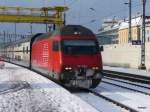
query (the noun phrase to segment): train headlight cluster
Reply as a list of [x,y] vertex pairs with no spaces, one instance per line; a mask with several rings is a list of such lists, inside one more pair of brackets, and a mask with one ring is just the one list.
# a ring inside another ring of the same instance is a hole
[[93,70],[99,70],[99,67],[92,67]]
[[72,68],[70,67],[65,67],[65,70],[72,70]]

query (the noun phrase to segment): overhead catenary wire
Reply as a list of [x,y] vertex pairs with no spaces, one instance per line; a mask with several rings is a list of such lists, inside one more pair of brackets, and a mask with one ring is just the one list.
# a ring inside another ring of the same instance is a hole
[[[117,15],[125,11],[126,11],[126,9],[122,9],[117,11],[116,11],[106,15],[102,16],[101,16],[97,14],[94,18],[95,19],[89,20],[86,21],[88,22],[84,22],[82,23],[78,21],[79,23],[83,25],[86,25],[91,24],[96,22],[91,22],[92,20],[99,21],[104,19],[115,15],[116,18],[116,14]],[[76,16],[71,14],[73,13],[69,13],[66,15],[69,15],[69,18],[74,18],[72,19],[81,18],[79,19],[83,18],[81,19],[84,20],[84,18],[93,18],[93,14],[91,17],[91,15],[87,16],[84,16],[80,14],[81,15],[77,15],[81,17],[75,17]],[[140,3],[136,1],[135,3],[134,1],[134,5],[133,3],[132,8],[136,8],[142,5],[140,4],[142,3],[138,4]],[[74,3],[78,3],[76,2],[80,0],[74,0],[73,2],[72,0],[72,6]],[[89,9],[91,8],[94,9],[94,12],[97,13],[97,9],[96,11],[95,8],[91,7]]]
[[[108,17],[114,16],[123,12],[127,10],[125,9],[121,9],[123,10],[119,10],[110,14],[105,15],[100,17],[96,17],[95,20],[98,21],[100,20],[101,17],[101,21],[102,20],[106,18],[110,18]],[[141,6],[141,4],[136,4],[138,5],[135,5],[131,8],[135,8]],[[83,23],[84,25],[91,24],[91,21],[87,22],[86,23],[88,24]],[[85,15],[85,17],[86,17],[86,16]]]

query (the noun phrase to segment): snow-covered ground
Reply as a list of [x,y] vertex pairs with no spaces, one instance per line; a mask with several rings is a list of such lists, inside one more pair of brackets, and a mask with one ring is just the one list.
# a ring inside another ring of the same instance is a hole
[[0,112],[96,112],[98,111],[88,104],[69,92],[53,82],[39,75],[38,74],[18,66],[7,63],[5,63],[5,67],[4,69],[0,69]]
[[150,77],[150,71],[144,70],[135,69],[129,68],[113,67],[105,66],[104,67],[103,66],[104,70],[108,70],[121,72],[134,74],[144,76]]
[[130,90],[125,89],[115,86],[108,84],[102,82],[95,90],[99,93],[105,96],[117,101],[122,103],[123,104],[135,109],[139,111],[140,112],[150,112],[150,96],[142,94],[143,93],[134,92]]
[[95,94],[89,93],[76,93],[76,95],[80,97],[82,99],[87,102],[101,112],[128,112],[128,111],[110,102],[104,99],[94,95]]
[[[110,82],[108,83],[116,84],[116,85],[125,87],[129,88],[143,92],[150,94],[150,89],[144,88],[139,86],[131,85],[132,83],[131,84],[120,82],[117,80],[112,80],[103,78],[103,81]],[[134,83],[133,82],[133,84],[134,84]],[[138,84],[137,83],[137,85],[138,85]],[[144,85],[144,87],[145,87],[145,86]]]
[[[115,79],[117,82],[122,81],[126,83],[130,83],[134,84],[138,86],[144,86],[146,88],[150,88],[150,85],[148,84],[141,83],[137,82],[129,81],[130,80],[125,80],[117,78],[108,78],[111,79]],[[103,78],[104,81],[106,78]]]

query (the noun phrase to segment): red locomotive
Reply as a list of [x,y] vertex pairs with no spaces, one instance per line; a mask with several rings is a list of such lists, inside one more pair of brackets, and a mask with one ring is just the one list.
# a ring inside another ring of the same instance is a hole
[[31,38],[26,38],[17,42],[7,45],[3,53],[4,57],[6,57],[11,62],[22,65],[43,73],[47,75],[47,77],[53,78],[54,79],[69,87],[94,88],[98,85],[101,80],[102,76],[102,60],[99,45],[95,35],[88,29],[82,26],[78,25],[67,25],[55,31],[43,34],[38,34],[34,36]]
[[101,70],[102,72],[102,60],[100,52],[99,45],[95,36],[90,30],[84,27],[77,25],[68,25],[56,31],[49,33],[43,34],[39,36],[35,37],[35,40],[34,38],[32,44],[31,61],[31,65],[32,69],[38,70],[38,71],[46,73],[50,77],[60,81],[61,82],[65,85],[71,87],[72,87],[95,88],[99,83],[101,81],[102,75]]

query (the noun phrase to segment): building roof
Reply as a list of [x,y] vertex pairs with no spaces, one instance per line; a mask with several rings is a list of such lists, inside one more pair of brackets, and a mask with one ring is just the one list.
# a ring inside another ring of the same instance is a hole
[[[142,20],[141,16],[139,17],[133,18],[131,21],[131,26],[133,27],[137,26],[141,26],[142,22]],[[125,20],[127,21],[121,21],[120,24],[119,30],[128,28],[129,26],[129,20]]]

